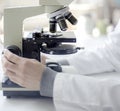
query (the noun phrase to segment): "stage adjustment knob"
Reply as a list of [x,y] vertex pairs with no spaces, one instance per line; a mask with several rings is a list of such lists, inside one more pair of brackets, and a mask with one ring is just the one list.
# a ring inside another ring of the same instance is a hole
[[19,47],[15,45],[10,45],[12,46],[8,46],[7,49],[13,53],[19,56],[21,56],[21,51]]

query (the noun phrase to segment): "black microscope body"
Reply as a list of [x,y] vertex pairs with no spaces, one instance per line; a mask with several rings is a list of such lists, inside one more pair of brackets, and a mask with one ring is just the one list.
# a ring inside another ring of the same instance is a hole
[[[15,54],[19,56],[21,56],[27,58],[35,59],[39,61],[40,61],[41,56],[41,52],[49,54],[70,54],[75,53],[77,52],[77,48],[73,46],[62,44],[67,42],[74,43],[76,42],[76,38],[74,37],[71,38],[67,37],[67,38],[62,35],[64,34],[59,33],[55,35],[47,34],[42,31],[40,32],[36,32],[32,34],[32,38],[25,38],[22,40],[23,48],[22,46],[22,51],[16,46],[15,45],[11,46],[9,46],[6,48]],[[14,83],[7,77],[2,83],[3,91],[3,95],[7,97],[7,98],[16,97],[41,97],[40,92],[41,91],[36,91],[22,90],[24,89],[20,86]],[[62,69],[59,63],[51,63],[56,66],[53,68],[55,71],[62,72]],[[49,64],[50,65],[46,67],[53,66]],[[51,68],[53,67],[49,67]]]

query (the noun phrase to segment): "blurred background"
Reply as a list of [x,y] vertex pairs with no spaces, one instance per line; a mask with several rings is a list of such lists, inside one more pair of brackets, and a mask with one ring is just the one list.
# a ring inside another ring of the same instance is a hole
[[[70,5],[70,9],[75,16],[76,16],[78,20],[78,24],[76,26],[72,26],[72,25],[68,23],[69,25],[69,30],[73,30],[78,38],[81,39],[87,39],[91,37],[94,38],[102,37],[107,35],[108,33],[112,31],[119,20],[120,16],[120,0],[74,0]],[[25,6],[32,6],[37,5],[39,1],[37,0],[0,0],[0,32],[1,36],[4,32],[3,27],[3,17],[4,19],[3,12],[4,8],[8,7]],[[48,27],[48,19],[45,14],[29,18],[24,21],[24,29],[25,31],[29,31],[33,30],[37,27]]]
[[[105,35],[112,31],[118,22],[120,17],[120,0],[75,0],[71,6],[71,8],[75,14],[78,18],[78,22],[79,21],[76,27],[77,27],[77,36],[79,36],[84,39],[88,38],[89,37],[100,37],[107,36]],[[80,34],[79,32],[80,30]]]

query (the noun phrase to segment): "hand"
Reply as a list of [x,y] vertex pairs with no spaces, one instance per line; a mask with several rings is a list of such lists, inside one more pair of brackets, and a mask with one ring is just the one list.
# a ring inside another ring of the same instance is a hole
[[4,72],[10,79],[12,81],[15,83],[19,84],[20,86],[25,87],[31,89],[36,89],[36,90],[40,89],[40,83],[42,76],[45,66],[46,65],[44,65],[38,61],[34,59],[29,59],[21,57],[18,56],[12,53],[8,50],[5,50],[4,52],[4,56],[2,58],[2,63],[4,71]]
[[46,60],[49,59],[49,58],[42,54],[41,55],[41,63],[45,65],[46,64]]

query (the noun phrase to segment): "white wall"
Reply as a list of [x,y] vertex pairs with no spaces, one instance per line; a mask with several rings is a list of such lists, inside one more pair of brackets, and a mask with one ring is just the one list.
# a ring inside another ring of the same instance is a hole
[[22,6],[33,6],[38,4],[39,2],[39,0],[0,0],[0,14],[2,14],[5,7],[9,7]]

